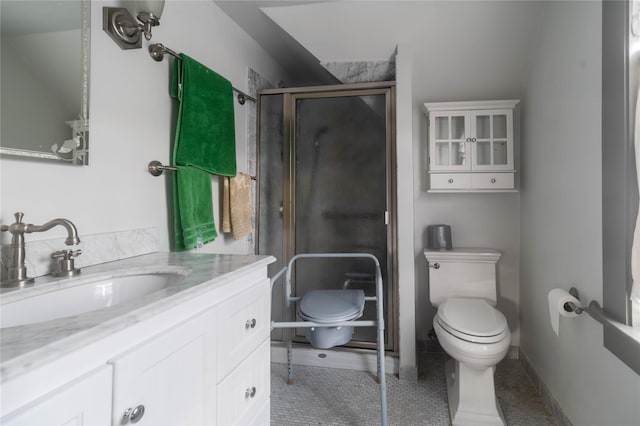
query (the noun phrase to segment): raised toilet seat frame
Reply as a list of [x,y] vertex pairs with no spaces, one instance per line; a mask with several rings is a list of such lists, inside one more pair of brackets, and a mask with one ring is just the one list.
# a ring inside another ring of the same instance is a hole
[[[300,328],[323,327],[377,327],[377,374],[376,381],[380,387],[381,421],[382,426],[387,426],[387,411],[386,388],[384,357],[384,327],[383,304],[383,287],[381,269],[376,257],[368,253],[314,253],[310,254],[299,254],[292,257],[287,266],[278,272],[271,280],[271,290],[280,277],[285,275],[285,291],[286,307],[289,312],[294,302],[298,302],[303,298],[292,295],[291,278],[291,272],[295,261],[304,258],[368,258],[374,263],[376,280],[376,297],[365,297],[365,302],[376,302],[377,319],[373,321],[369,320],[355,320],[330,323],[318,323],[310,321],[278,322],[271,321],[272,330],[276,328]],[[288,384],[293,384],[293,359],[292,354],[293,346],[292,341],[289,337],[286,341],[287,347],[288,379]]]

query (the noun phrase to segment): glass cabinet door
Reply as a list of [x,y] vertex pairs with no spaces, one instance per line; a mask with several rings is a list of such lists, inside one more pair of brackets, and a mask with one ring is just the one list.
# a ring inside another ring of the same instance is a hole
[[477,170],[513,170],[512,160],[513,156],[511,150],[513,149],[512,132],[512,110],[484,110],[471,113],[471,128],[472,169]]
[[431,137],[430,170],[468,170],[470,166],[468,159],[468,153],[466,142],[468,130],[467,120],[467,114],[463,113],[439,113],[431,113],[430,139]]

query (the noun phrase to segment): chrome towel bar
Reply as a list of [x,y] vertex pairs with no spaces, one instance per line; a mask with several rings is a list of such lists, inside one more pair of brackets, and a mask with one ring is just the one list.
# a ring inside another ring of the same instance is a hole
[[[176,167],[163,165],[162,163],[156,160],[152,160],[148,165],[148,170],[150,174],[154,176],[158,176],[162,175],[163,171],[176,171],[177,169]],[[253,180],[257,180],[255,176],[251,176],[252,181]]]
[[[148,49],[150,55],[153,59],[157,61],[161,61],[164,59],[164,55],[168,54],[180,60],[180,57],[178,53],[160,43],[156,43],[154,44],[150,44]],[[244,105],[247,100],[251,101],[255,103],[257,99],[232,86],[233,91],[237,92],[237,100],[239,104]]]
[[160,176],[165,170],[170,171],[176,171],[177,169],[178,168],[163,165],[162,163],[156,160],[152,160],[148,165],[148,170],[151,175],[156,176]]

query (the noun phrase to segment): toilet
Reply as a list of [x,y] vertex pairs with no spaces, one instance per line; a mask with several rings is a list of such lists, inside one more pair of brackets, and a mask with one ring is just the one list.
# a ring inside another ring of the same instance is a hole
[[452,358],[445,365],[449,407],[452,425],[506,425],[504,418],[495,395],[494,374],[496,364],[504,358],[509,348],[511,335],[505,316],[495,308],[497,300],[496,277],[496,265],[501,255],[499,251],[492,249],[459,249],[445,251],[424,250],[429,266],[429,292],[431,304],[438,308],[433,324],[440,345]]
[[[298,317],[303,320],[323,324],[329,324],[355,320],[361,317],[364,311],[365,295],[363,290],[312,290],[305,294],[298,305]],[[344,344],[351,340],[355,328],[348,326],[338,326],[336,327],[312,327],[306,329],[306,335],[313,348],[326,349]]]

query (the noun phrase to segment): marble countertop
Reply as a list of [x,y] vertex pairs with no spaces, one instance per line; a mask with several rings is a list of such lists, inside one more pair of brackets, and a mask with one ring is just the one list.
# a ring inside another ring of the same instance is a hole
[[134,272],[139,273],[157,273],[169,270],[180,270],[188,272],[188,276],[182,281],[134,300],[99,310],[38,323],[4,328],[0,330],[0,383],[15,377],[29,368],[33,368],[112,334],[169,309],[180,303],[196,297],[210,290],[215,286],[224,284],[256,268],[266,266],[275,260],[272,256],[186,253],[155,253],[83,268],[79,277],[69,279],[55,278],[48,276],[37,278],[33,286],[25,289],[5,291],[0,295],[0,303],[4,304],[53,290]]

